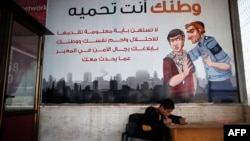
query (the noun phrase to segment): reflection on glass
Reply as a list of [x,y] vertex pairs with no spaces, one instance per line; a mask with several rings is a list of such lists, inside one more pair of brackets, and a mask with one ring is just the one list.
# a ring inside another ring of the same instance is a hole
[[11,47],[9,67],[8,80],[7,93],[6,106],[6,110],[15,109],[33,109],[34,105],[35,94],[36,78],[37,62],[38,46],[39,38],[38,36],[22,26],[16,22],[15,22],[13,26],[13,30]]

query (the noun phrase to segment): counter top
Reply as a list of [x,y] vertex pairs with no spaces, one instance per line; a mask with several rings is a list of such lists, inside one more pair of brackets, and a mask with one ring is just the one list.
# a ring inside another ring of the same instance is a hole
[[182,124],[184,125],[176,124],[168,125],[169,128],[223,128],[224,124],[213,122],[190,122],[192,123]]

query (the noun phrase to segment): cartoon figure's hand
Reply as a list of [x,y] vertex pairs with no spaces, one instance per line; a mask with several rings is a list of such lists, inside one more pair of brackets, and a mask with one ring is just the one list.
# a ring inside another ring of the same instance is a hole
[[192,67],[191,61],[185,60],[183,62],[183,71],[186,77],[188,74],[189,74]]
[[212,62],[213,63],[210,56],[208,54],[204,59],[204,63],[208,65],[208,66],[212,66]]

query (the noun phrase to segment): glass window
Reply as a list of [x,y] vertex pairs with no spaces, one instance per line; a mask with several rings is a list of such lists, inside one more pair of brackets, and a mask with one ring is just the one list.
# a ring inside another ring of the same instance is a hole
[[250,69],[250,61],[249,63],[250,58],[249,53],[250,55],[250,7],[250,1],[248,0],[238,0],[238,5],[240,22],[241,34],[242,43],[243,53],[244,60],[245,74],[246,86],[248,98],[248,103],[250,106],[250,72],[248,71],[246,71]]
[[6,106],[6,110],[13,109],[33,109],[34,105],[35,94],[36,78],[38,48],[39,38],[38,36],[29,30],[18,23],[14,21],[13,27],[12,40],[11,45],[10,58],[9,67],[8,80],[7,93]]

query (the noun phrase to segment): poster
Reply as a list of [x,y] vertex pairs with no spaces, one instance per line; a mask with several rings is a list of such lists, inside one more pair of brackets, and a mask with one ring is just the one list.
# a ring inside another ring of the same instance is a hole
[[[47,0],[47,6],[46,27],[55,34],[46,36],[44,52],[42,99],[42,103],[154,103],[170,96],[168,89],[169,87],[164,80],[163,71],[163,59],[172,51],[167,37],[169,32],[173,29],[181,29],[185,34],[185,40],[183,49],[188,52],[193,49],[196,45],[189,40],[185,27],[186,24],[192,21],[201,21],[205,26],[205,35],[214,37],[220,46],[214,52],[221,50],[230,58],[230,76],[229,80],[233,88],[230,92],[234,95],[230,102],[238,102],[237,87],[237,77],[235,67],[234,48],[232,42],[232,38],[228,0],[222,0],[218,1],[214,0],[124,0],[73,0],[69,1],[65,0]],[[189,100],[183,102],[215,102],[208,100],[208,80],[204,64],[204,60],[200,56],[197,60],[193,61],[197,83],[195,92]],[[227,93],[223,89],[222,93],[227,97]]]

